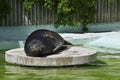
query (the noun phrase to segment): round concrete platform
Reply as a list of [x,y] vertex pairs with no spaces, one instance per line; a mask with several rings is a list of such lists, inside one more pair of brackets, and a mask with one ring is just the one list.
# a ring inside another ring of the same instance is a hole
[[72,47],[68,49],[58,53],[59,54],[50,55],[46,57],[32,57],[26,56],[26,55],[23,48],[19,48],[6,51],[5,54],[5,58],[6,62],[20,65],[29,66],[66,66],[77,65],[84,64],[96,61],[96,51],[89,49],[77,47]]

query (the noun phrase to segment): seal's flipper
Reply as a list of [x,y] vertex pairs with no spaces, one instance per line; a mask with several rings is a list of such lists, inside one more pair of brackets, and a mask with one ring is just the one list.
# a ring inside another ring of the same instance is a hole
[[62,45],[62,46],[53,52],[53,54],[57,54],[61,52],[70,48],[71,46],[66,45]]
[[53,52],[57,51],[60,47],[57,47],[53,49]]

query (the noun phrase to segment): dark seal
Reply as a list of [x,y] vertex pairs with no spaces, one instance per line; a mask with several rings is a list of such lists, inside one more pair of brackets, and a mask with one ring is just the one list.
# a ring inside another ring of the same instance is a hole
[[37,57],[41,57],[46,56],[50,54],[52,54],[58,50],[65,42],[65,41],[58,33],[48,30],[41,29],[36,31],[35,31],[30,34],[27,38],[25,44],[24,49],[27,56]]

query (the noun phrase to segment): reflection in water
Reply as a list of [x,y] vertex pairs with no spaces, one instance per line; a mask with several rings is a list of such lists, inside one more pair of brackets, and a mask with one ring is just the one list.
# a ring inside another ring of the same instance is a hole
[[[98,62],[86,65],[81,65],[75,66],[65,67],[61,68],[63,67],[51,68],[46,68],[30,67],[14,66],[6,65],[5,68],[6,69],[5,76],[8,78],[13,78],[12,80],[16,79],[14,78],[21,79],[26,79],[37,80],[41,79],[50,80],[50,79],[55,80],[62,80],[66,79],[64,80],[68,79],[66,80],[82,79],[87,79],[91,80],[96,78],[92,75],[96,74],[96,70],[101,68],[105,66],[106,65],[105,63],[101,61],[96,61]],[[100,64],[102,65],[99,65]]]
[[3,79],[4,79],[5,69],[5,67],[4,66],[0,66],[0,80]]
[[[0,57],[0,80],[119,80],[120,72],[120,63],[119,65],[120,59],[118,58],[103,58],[101,57],[106,55],[97,55],[99,56],[97,61],[93,63],[85,65],[72,66],[66,67],[58,67],[50,68],[29,67],[17,66],[8,64],[4,62],[4,57],[3,55],[1,59]],[[120,56],[120,55],[116,55],[116,56]]]

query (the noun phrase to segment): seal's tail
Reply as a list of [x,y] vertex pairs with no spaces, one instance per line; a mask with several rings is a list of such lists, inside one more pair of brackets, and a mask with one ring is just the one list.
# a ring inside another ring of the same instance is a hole
[[64,44],[62,45],[71,45],[73,44],[65,40]]

